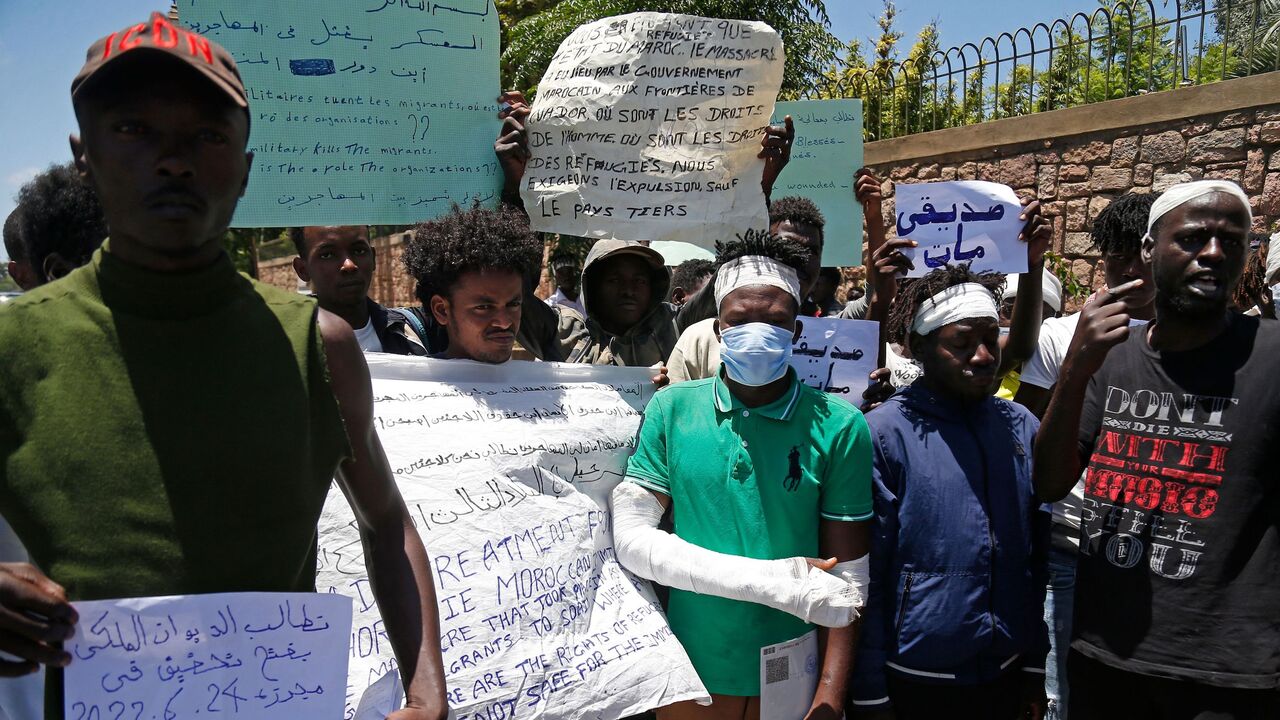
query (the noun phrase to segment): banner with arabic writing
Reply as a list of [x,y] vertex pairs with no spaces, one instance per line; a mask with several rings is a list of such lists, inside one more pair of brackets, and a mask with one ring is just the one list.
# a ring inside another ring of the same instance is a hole
[[[634,448],[642,411],[654,392],[648,369],[512,361],[502,365],[370,355],[376,426],[399,487],[431,559],[441,625],[441,645],[450,704],[458,720],[510,717],[582,719],[623,717],[677,701],[706,697],[706,692],[660,610],[649,584],[624,571],[614,557],[608,510],[608,494],[623,479],[626,459]],[[356,522],[341,491],[332,490],[321,519],[318,589],[355,597],[346,718],[381,720],[402,699],[392,649],[370,591]]]
[[180,6],[180,22],[224,46],[234,56],[248,92],[251,130],[249,148],[255,155],[248,188],[232,221],[235,227],[264,227],[342,224],[409,224],[444,214],[452,205],[495,204],[502,179],[492,147],[498,128],[496,100],[499,90],[499,17],[492,0],[452,0],[440,4],[418,0],[282,0],[266,3],[243,0],[189,0]]

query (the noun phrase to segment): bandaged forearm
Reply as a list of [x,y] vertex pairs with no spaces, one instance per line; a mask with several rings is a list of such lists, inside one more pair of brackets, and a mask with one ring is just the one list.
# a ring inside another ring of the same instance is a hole
[[[615,553],[621,564],[636,575],[676,589],[768,606],[825,627],[845,627],[854,621],[863,602],[865,583],[865,569],[865,559],[838,564],[835,569],[843,569],[843,576],[822,571],[809,565],[803,557],[764,561],[710,551],[657,528],[663,513],[662,505],[651,492],[633,482],[623,482],[613,490],[611,501]],[[860,564],[863,569],[860,576],[855,568]]]

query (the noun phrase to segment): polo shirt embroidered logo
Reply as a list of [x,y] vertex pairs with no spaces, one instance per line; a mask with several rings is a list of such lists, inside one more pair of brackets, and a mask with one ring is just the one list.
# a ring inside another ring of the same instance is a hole
[[802,472],[800,464],[800,454],[798,446],[793,446],[788,457],[789,461],[789,471],[787,476],[784,481],[784,488],[789,492],[794,492],[799,488],[802,477]]

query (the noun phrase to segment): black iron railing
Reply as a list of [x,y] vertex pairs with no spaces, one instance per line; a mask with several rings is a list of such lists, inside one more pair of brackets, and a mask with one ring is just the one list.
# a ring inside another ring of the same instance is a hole
[[1280,0],[1171,0],[1159,7],[1149,0],[1121,0],[1095,11],[1022,28],[949,49],[926,48],[905,61],[868,68],[837,68],[800,95],[806,98],[858,97],[864,100],[864,126],[867,140],[877,140],[1223,80],[1280,69]]

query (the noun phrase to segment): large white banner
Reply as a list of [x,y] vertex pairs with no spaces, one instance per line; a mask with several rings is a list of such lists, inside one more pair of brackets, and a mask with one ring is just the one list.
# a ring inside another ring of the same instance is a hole
[[712,250],[716,240],[730,240],[749,229],[765,230],[768,218],[761,182],[764,163],[757,158],[782,80],[784,56],[780,35],[765,23],[646,12],[608,18],[579,27],[562,42],[541,81],[528,123],[531,157],[523,180],[522,195],[534,230],[630,240],[684,241]]
[[[654,392],[649,369],[519,362],[499,365],[374,355],[369,356],[375,403],[375,423],[400,489],[430,556],[437,594],[449,703],[459,720],[506,720],[510,718],[619,718],[673,702],[707,697],[681,645],[673,636],[649,586],[623,570],[614,558],[608,508],[608,493],[622,480],[626,461],[634,447],[642,410]],[[355,520],[341,491],[332,490],[321,520],[318,589],[355,597],[346,718],[381,720],[401,699],[393,652],[370,590]]]

